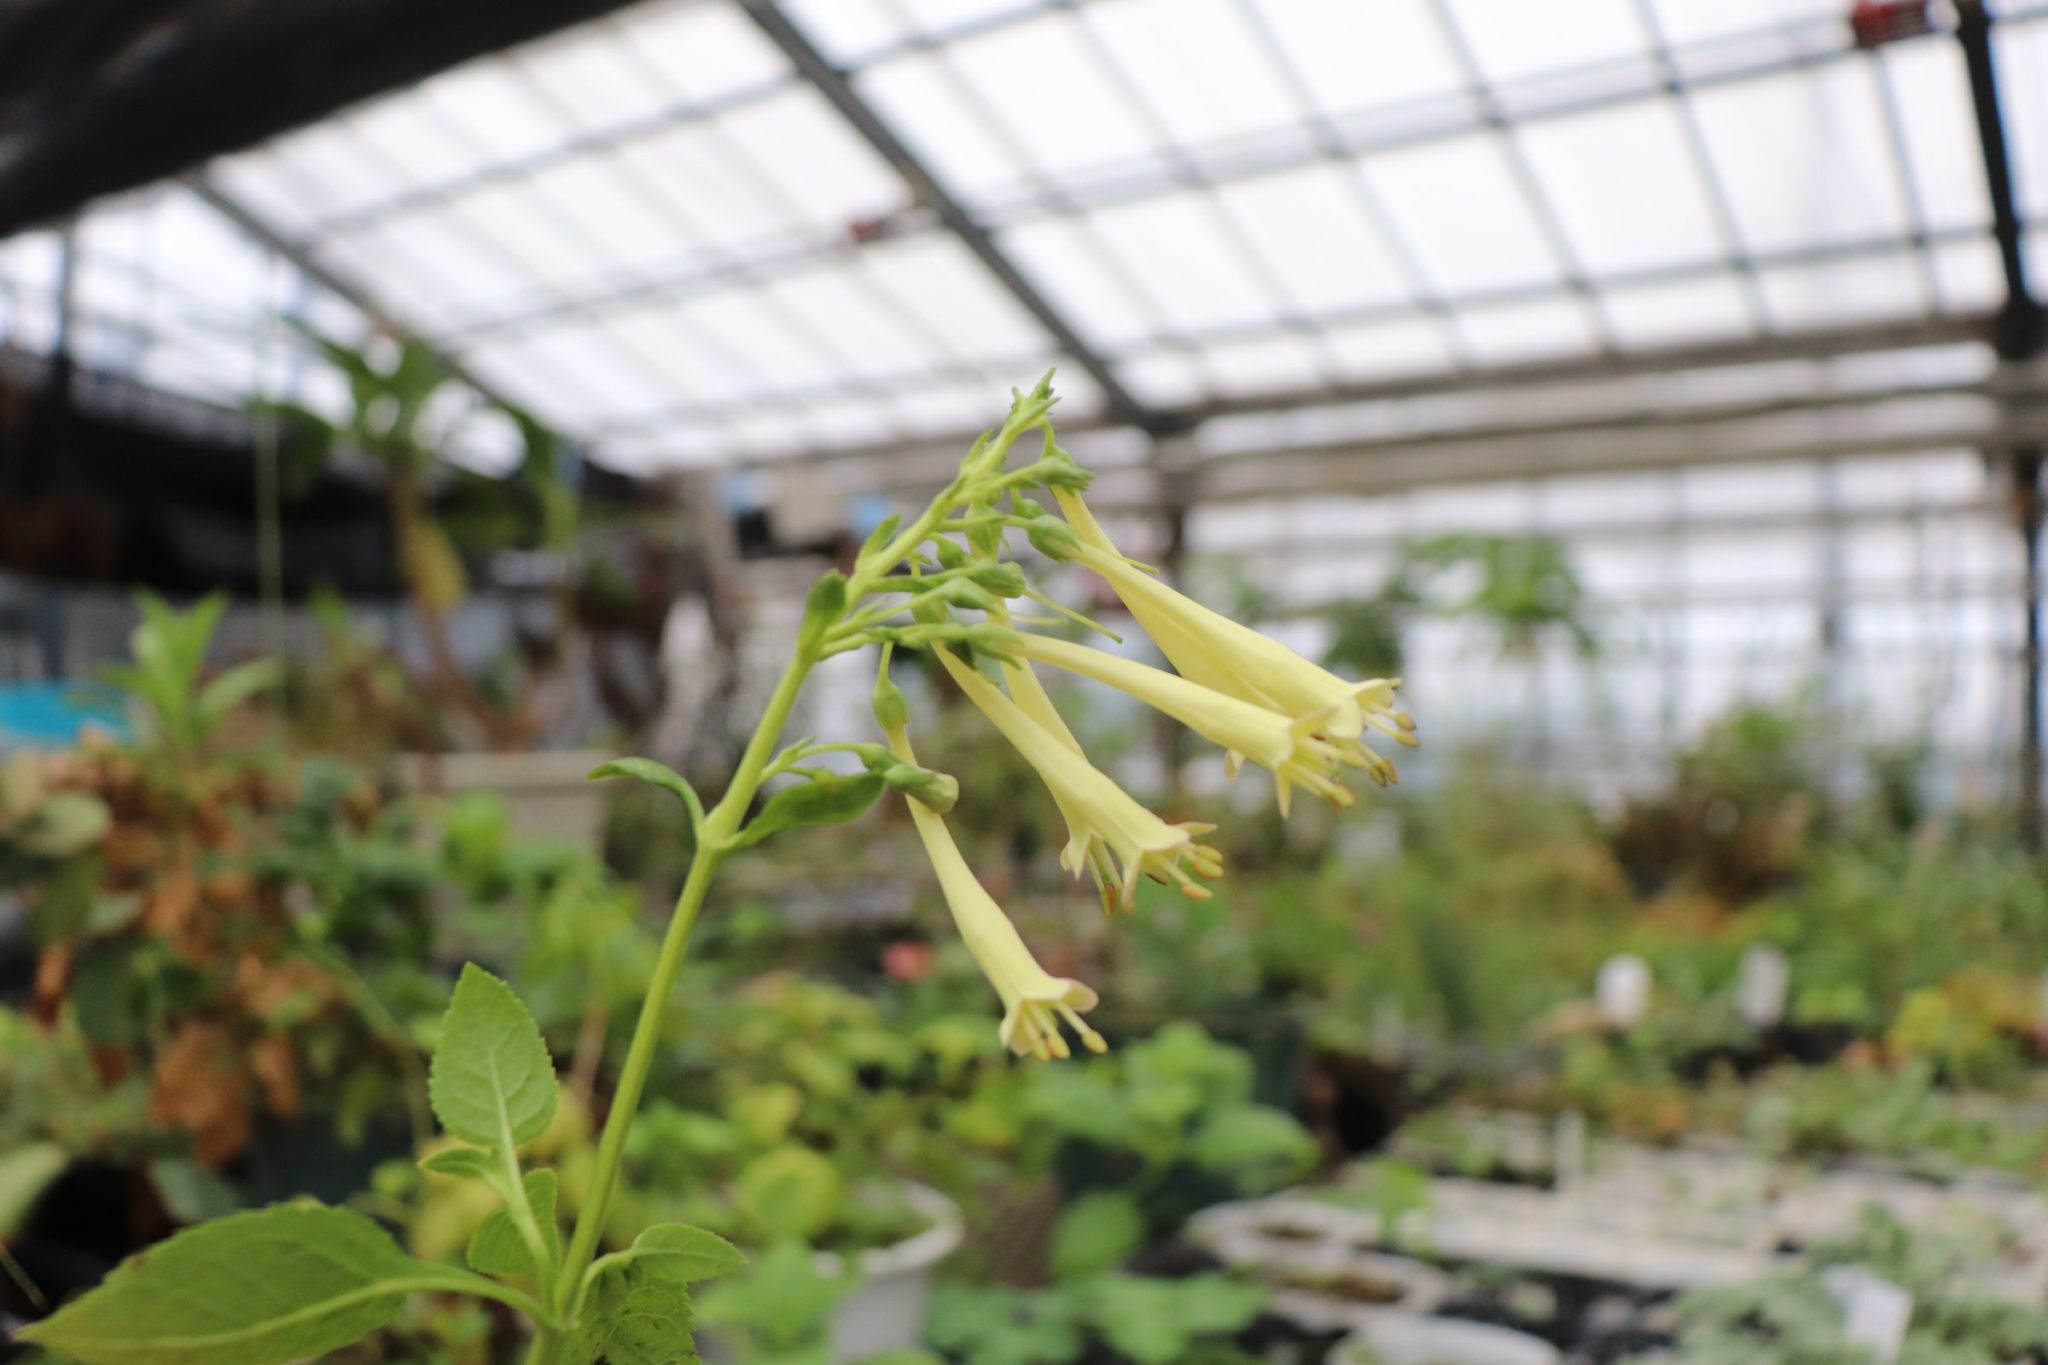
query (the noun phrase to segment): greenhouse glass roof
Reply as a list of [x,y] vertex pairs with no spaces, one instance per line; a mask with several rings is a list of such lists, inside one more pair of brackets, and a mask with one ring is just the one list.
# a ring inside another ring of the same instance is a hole
[[[359,305],[441,346],[485,386],[520,400],[626,467],[735,463],[969,432],[984,424],[1008,388],[1057,363],[1068,416],[1171,433],[1227,411],[1333,401],[1406,376],[1484,375],[1547,358],[1655,356],[1663,349],[1988,314],[2003,290],[1962,53],[1941,34],[1859,50],[1837,0],[1037,0],[704,0],[650,4],[460,67],[87,215],[77,270],[77,341],[85,359],[203,397],[247,393],[265,371],[279,307],[341,328]],[[2037,249],[2048,229],[2048,5],[2007,0],[1994,27],[2023,215]],[[0,324],[26,346],[52,326],[57,250],[48,232],[0,243]],[[245,236],[251,224],[308,269],[281,267]]]

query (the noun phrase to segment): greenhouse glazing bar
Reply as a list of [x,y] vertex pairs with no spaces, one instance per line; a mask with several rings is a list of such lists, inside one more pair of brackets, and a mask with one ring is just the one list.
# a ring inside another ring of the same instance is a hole
[[[2014,365],[2043,354],[2048,342],[2043,309],[2029,288],[2024,251],[2022,219],[2017,205],[2006,127],[1999,94],[1991,34],[1992,19],[1982,0],[1957,0],[1957,35],[1964,53],[2006,294],[1992,340],[2001,361]],[[2021,840],[2028,849],[2039,853],[2043,842],[2043,650],[2041,532],[2043,515],[2041,481],[2043,436],[2009,448],[2014,507],[2023,553],[2022,597],[2021,732],[2019,814]]]
[[928,206],[1013,296],[1051,334],[1061,350],[1075,359],[1101,389],[1106,407],[1116,419],[1155,433],[1170,429],[1165,420],[1136,399],[1113,368],[1009,259],[992,237],[897,134],[866,103],[847,79],[770,0],[744,0],[743,8],[761,30],[870,145],[911,183],[917,198]]

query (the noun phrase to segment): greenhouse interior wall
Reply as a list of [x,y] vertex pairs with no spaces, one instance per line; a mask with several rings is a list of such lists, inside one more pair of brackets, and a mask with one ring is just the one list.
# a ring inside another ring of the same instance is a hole
[[2048,988],[2041,473],[2048,429],[2048,5],[2034,0],[1164,0],[21,0],[0,7],[0,1361],[92,1365],[670,1365],[2048,1365]]

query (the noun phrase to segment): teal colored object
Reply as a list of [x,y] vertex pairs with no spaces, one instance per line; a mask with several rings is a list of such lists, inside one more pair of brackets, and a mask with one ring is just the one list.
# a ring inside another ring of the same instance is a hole
[[130,739],[131,731],[121,694],[100,684],[62,682],[0,683],[0,750],[12,748],[62,748],[76,744],[88,726],[109,732],[118,739]]

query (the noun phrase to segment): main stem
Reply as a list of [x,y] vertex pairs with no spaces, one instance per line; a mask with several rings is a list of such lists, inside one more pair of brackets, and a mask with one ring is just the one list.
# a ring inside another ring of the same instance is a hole
[[[600,1138],[592,1182],[581,1209],[554,1288],[551,1305],[558,1315],[572,1307],[584,1274],[593,1259],[617,1181],[627,1136],[649,1073],[676,977],[685,957],[691,930],[727,848],[759,787],[802,683],[815,662],[812,647],[801,645],[783,672],[722,800],[706,816],[674,914],[667,928]],[[555,1333],[541,1331],[527,1357],[528,1365],[554,1365],[561,1344]]]
[[[814,633],[807,629],[782,674],[724,796],[706,816],[678,902],[662,944],[600,1139],[594,1173],[548,1303],[555,1316],[563,1320],[576,1305],[583,1276],[593,1259],[617,1181],[627,1136],[645,1086],[676,977],[685,956],[690,933],[716,870],[766,774],[802,684],[816,662],[828,628],[821,622]],[[923,514],[854,570],[846,584],[846,603],[855,607],[892,567],[916,550],[957,500],[965,481],[957,478]],[[559,1333],[541,1324],[527,1357],[527,1365],[557,1365],[563,1343]],[[1019,431],[1006,426],[995,445],[997,463]]]

